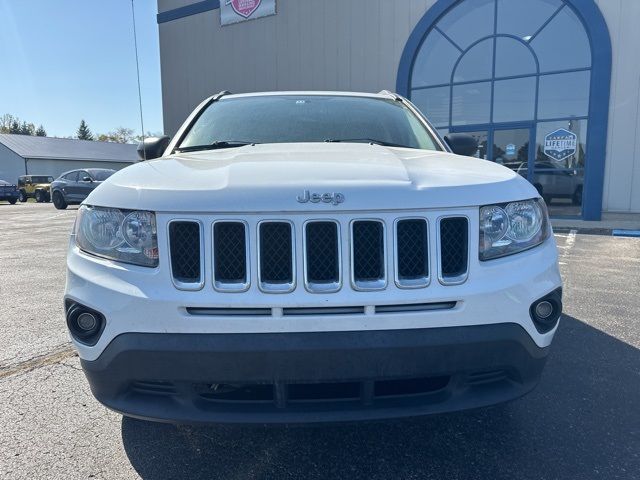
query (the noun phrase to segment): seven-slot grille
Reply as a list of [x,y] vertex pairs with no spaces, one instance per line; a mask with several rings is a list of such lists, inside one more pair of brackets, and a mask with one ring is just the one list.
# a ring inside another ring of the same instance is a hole
[[[258,223],[255,232],[251,233],[249,223],[239,220],[220,220],[213,223],[211,245],[214,288],[222,292],[245,292],[251,285],[251,265],[257,266],[258,287],[266,293],[285,293],[295,290],[297,271],[301,272],[306,290],[311,292],[326,293],[341,290],[346,276],[355,290],[381,290],[387,286],[387,266],[393,265],[391,276],[398,288],[418,288],[427,286],[430,281],[429,224],[425,218],[399,218],[393,224],[377,219],[361,219],[350,221],[348,230],[342,230],[339,222],[331,220],[309,220],[302,225],[301,239],[296,239],[296,225],[291,221],[268,220]],[[174,283],[178,288],[201,289],[204,282],[204,238],[200,221],[174,220],[169,223],[169,234],[171,269]],[[437,222],[438,276],[441,283],[445,285],[463,283],[468,273],[469,225],[466,216],[441,217]],[[349,272],[343,270],[342,254],[349,254]],[[393,231],[387,245],[387,227]],[[302,256],[296,257],[296,246],[302,249]],[[296,259],[301,258],[304,265],[296,266]],[[256,246],[248,239],[255,234]],[[344,236],[348,237],[348,247],[344,246]]]

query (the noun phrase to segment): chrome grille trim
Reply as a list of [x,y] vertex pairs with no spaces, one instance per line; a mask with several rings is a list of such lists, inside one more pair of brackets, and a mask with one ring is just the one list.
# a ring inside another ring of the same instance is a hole
[[[203,224],[201,221],[187,218],[176,218],[170,220],[167,224],[167,237],[169,264],[169,270],[171,274],[171,279],[175,287],[180,290],[191,291],[201,290],[204,286],[205,281],[204,274],[205,269],[204,232]],[[174,276],[174,267],[172,263],[173,249],[171,237],[171,225],[180,223],[188,223],[197,224],[199,229],[199,281],[195,282],[185,282],[180,280]]]
[[[289,220],[280,220],[275,219],[271,220],[263,220],[257,223],[257,239],[256,252],[258,275],[258,285],[261,291],[268,293],[288,293],[292,291],[296,288],[297,271],[296,266],[296,253],[295,230],[295,226],[293,222]],[[276,223],[288,224],[290,228],[291,240],[291,282],[276,283],[268,282],[263,281],[262,262],[262,226],[271,223]]]
[[[316,219],[305,221],[303,225],[303,272],[305,289],[311,293],[331,293],[339,291],[342,287],[342,239],[340,225],[339,221],[328,219]],[[308,249],[307,226],[317,223],[333,223],[336,227],[337,267],[337,279],[332,282],[314,282],[309,279],[309,268],[308,261],[309,247]]]
[[[221,219],[213,222],[211,231],[212,239],[212,270],[213,286],[216,291],[227,293],[239,293],[247,291],[251,284],[251,256],[250,233],[249,225],[246,221],[238,219]],[[245,282],[229,282],[219,281],[216,277],[216,256],[215,252],[216,242],[216,233],[215,235],[216,224],[237,223],[243,225],[245,238]]]
[[[430,249],[430,237],[429,232],[430,226],[427,218],[423,217],[400,217],[395,219],[394,224],[394,249],[393,253],[394,257],[394,279],[395,283],[398,288],[406,289],[425,288],[430,284],[431,277],[430,272],[431,268]],[[425,275],[413,278],[403,278],[400,274],[399,239],[398,228],[399,223],[405,221],[410,221],[412,220],[423,221],[425,225],[425,253]]]
[[[468,215],[445,215],[438,217],[436,231],[437,241],[436,239],[438,253],[437,257],[438,267],[438,279],[441,284],[447,286],[458,285],[463,283],[467,280],[469,273],[470,249],[470,233],[469,229],[470,225],[470,221]],[[456,275],[449,275],[443,274],[443,267],[442,263],[443,249],[441,230],[441,224],[443,220],[453,219],[456,218],[461,218],[466,220],[466,262],[463,273]]]
[[[175,217],[165,213],[159,216],[160,242],[166,246],[161,251],[161,270],[179,290],[201,290],[207,282],[211,282],[210,292],[231,293],[252,292],[258,295],[295,292],[296,297],[302,294],[331,295],[341,302],[346,302],[350,291],[377,292],[388,289],[405,298],[415,301],[420,289],[432,287],[436,290],[442,285],[456,285],[468,281],[470,266],[477,254],[477,218],[474,214],[476,210],[470,207],[447,211],[347,212],[320,214],[299,213],[261,214],[179,214]],[[180,222],[187,222],[198,226],[186,227],[184,237],[174,232],[173,239],[189,247],[191,253],[172,254],[170,226]],[[363,242],[354,242],[354,225],[360,222],[376,222],[376,227],[371,229],[357,229],[361,239],[368,239],[357,270],[354,264],[358,258],[353,250]],[[318,262],[309,276],[307,224],[330,222],[334,225],[309,229],[311,241],[317,240],[310,258]],[[425,221],[427,249],[427,258],[412,254],[422,249],[424,234],[420,224],[405,224],[398,238],[398,226],[405,220]],[[273,223],[287,223],[287,228],[267,229],[267,239],[272,247],[260,248],[260,230],[263,224]],[[335,246],[332,239],[337,234],[339,282],[328,282],[336,274],[332,263],[323,264],[322,258],[334,263]],[[215,230],[220,223],[241,223],[244,229],[245,256],[241,258],[241,228],[234,226]],[[442,221],[458,217],[466,220],[466,224],[450,223],[448,228],[441,229]],[[216,271],[216,248],[229,260]],[[236,276],[241,276],[243,267],[247,269],[245,282],[226,282]],[[416,278],[411,276],[422,274],[422,261],[428,264],[425,277]],[[261,250],[274,260],[270,263],[261,262]],[[172,261],[186,261],[184,268],[173,268]],[[452,242],[448,250],[442,243],[448,233]],[[356,273],[362,276],[375,276],[383,272],[383,276],[376,279],[357,278]],[[463,244],[467,247],[464,256],[455,257]],[[465,264],[465,271],[459,275],[449,275]],[[373,255],[382,244],[383,259]],[[234,305],[237,301],[230,296],[224,306]],[[199,258],[200,277],[196,279],[197,254]],[[216,247],[216,233],[223,240],[220,247]],[[445,265],[443,275],[443,260],[449,258],[449,263]],[[328,283],[315,283],[313,277],[319,279]],[[449,256],[441,257],[443,247]],[[296,306],[287,301],[285,307]],[[403,255],[398,249],[410,252]],[[226,252],[224,246],[233,246]]]
[[[357,218],[350,221],[350,236],[349,240],[350,256],[351,286],[354,290],[361,291],[373,291],[386,289],[387,283],[387,254],[386,250],[387,246],[387,234],[385,222],[381,219],[367,218]],[[380,261],[382,270],[382,276],[376,279],[360,279],[356,278],[355,253],[355,242],[354,225],[360,222],[372,223],[374,222],[381,225],[381,232],[382,244]]]

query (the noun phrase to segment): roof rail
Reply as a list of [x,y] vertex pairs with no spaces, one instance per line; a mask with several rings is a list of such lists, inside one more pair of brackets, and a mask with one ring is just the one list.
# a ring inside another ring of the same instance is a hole
[[395,99],[396,100],[402,100],[402,97],[398,95],[398,94],[385,89],[383,90],[382,90],[377,94],[382,95],[387,95]]

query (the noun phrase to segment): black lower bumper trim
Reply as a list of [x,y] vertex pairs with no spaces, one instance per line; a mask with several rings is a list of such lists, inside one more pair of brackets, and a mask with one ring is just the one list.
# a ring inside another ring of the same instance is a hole
[[519,397],[534,388],[538,382],[549,348],[539,348],[523,328],[516,324],[504,323],[495,325],[380,331],[247,334],[166,334],[128,333],[116,337],[96,361],[81,361],[95,397],[107,406],[126,415],[152,420],[180,422],[282,423],[363,420],[437,413],[489,405]]

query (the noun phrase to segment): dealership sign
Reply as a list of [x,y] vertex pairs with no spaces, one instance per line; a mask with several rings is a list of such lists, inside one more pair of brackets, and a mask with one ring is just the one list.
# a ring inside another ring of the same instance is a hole
[[577,149],[577,135],[569,130],[563,129],[558,129],[546,135],[544,139],[544,153],[553,160],[560,161],[565,159],[575,154]]
[[221,25],[227,25],[240,22],[251,19],[272,15],[276,14],[276,0],[222,0],[220,6],[220,13]]

